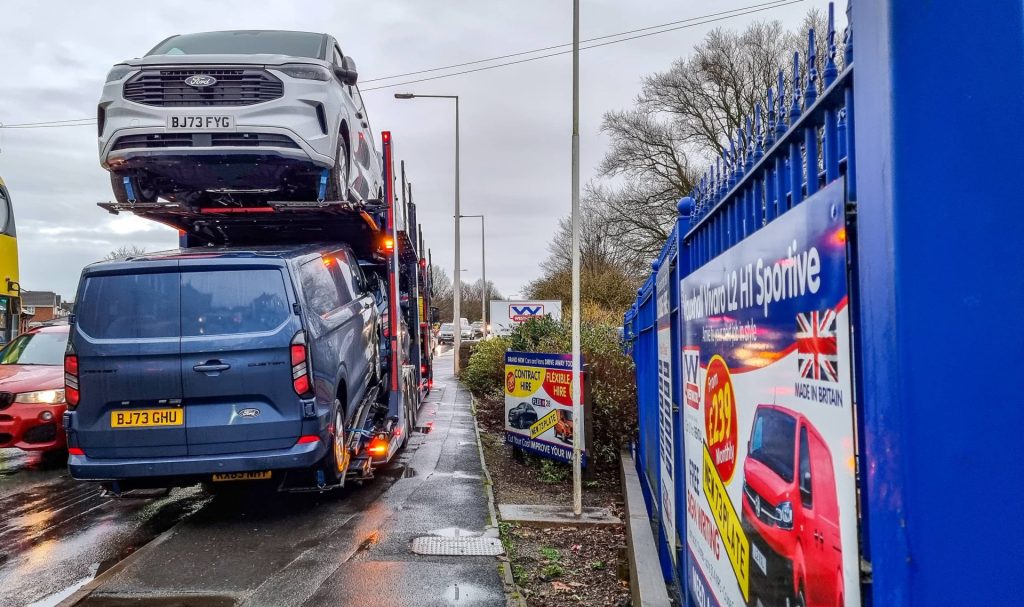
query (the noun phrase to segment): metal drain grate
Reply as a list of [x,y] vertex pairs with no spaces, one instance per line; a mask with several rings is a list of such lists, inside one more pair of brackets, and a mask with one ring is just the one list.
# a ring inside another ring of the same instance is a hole
[[486,537],[448,537],[422,536],[414,539],[412,543],[412,551],[417,554],[424,555],[459,556],[498,556],[503,554],[504,550],[499,539]]

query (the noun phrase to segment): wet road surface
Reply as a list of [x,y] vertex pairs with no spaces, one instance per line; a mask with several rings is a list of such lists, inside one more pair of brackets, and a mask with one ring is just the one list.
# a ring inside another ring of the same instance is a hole
[[101,496],[98,486],[74,481],[66,473],[66,456],[43,456],[14,449],[0,449],[0,602],[0,607],[55,605],[76,587],[88,581],[200,507],[209,498],[195,490],[179,490],[165,496],[114,500]]
[[[0,605],[25,605],[49,596],[41,605],[55,605],[99,572],[100,577],[62,603],[92,607],[149,606],[216,606],[423,605],[505,605],[497,559],[492,556],[421,556],[410,551],[413,538],[428,535],[475,535],[492,533],[468,394],[453,380],[451,353],[438,357],[434,390],[420,411],[419,431],[412,434],[405,449],[371,481],[322,494],[284,494],[250,490],[212,497],[197,488],[175,490],[163,498],[111,499],[100,496],[97,487],[68,480],[60,464],[39,465],[23,460],[21,471],[0,476]],[[112,570],[110,566],[156,535],[157,539]]]

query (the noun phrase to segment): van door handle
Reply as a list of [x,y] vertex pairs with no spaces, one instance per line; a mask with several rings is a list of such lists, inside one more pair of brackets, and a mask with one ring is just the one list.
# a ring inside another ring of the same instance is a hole
[[218,373],[230,369],[231,365],[226,363],[222,363],[219,361],[207,361],[206,363],[195,365],[193,368],[195,372]]

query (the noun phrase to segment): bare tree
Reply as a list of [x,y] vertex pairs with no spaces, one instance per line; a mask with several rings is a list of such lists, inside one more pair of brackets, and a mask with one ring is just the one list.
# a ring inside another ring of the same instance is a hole
[[741,32],[721,28],[711,31],[689,56],[676,60],[669,69],[645,78],[633,109],[606,112],[602,128],[612,141],[601,164],[598,180],[587,187],[586,199],[598,209],[601,219],[608,223],[607,236],[634,263],[647,263],[661,249],[677,216],[677,200],[689,194],[702,173],[715,156],[751,145],[746,135],[747,122],[758,104],[766,112],[768,89],[777,87],[780,68],[788,91],[792,91],[793,52],[799,51],[801,59],[799,90],[806,88],[806,53],[809,27],[815,29],[816,64],[819,81],[824,69],[828,44],[826,16],[818,10],[811,10],[797,31],[788,33],[779,21],[755,22]]
[[123,245],[109,252],[103,259],[105,261],[126,259],[147,253],[145,248],[134,245]]
[[453,284],[446,271],[441,267],[433,264],[430,266],[431,284],[431,303],[433,307],[437,307],[439,311],[439,316],[442,322],[452,318],[453,314]]
[[[617,241],[617,228],[605,215],[599,200],[590,194],[582,201],[580,219],[581,305],[590,306],[618,315],[627,308],[635,297],[639,278],[642,274],[643,259]],[[571,224],[569,217],[564,217],[548,247],[548,256],[541,265],[543,276],[527,285],[526,292],[529,297],[541,299],[554,299],[569,303],[571,296]]]
[[[482,306],[484,305],[484,290],[482,278],[472,283],[463,282],[460,290],[461,300],[460,312],[463,316],[473,322],[481,319]],[[486,305],[489,305],[489,300],[498,299],[502,299],[503,295],[494,285],[493,281],[487,281],[487,292],[486,290],[487,301]]]

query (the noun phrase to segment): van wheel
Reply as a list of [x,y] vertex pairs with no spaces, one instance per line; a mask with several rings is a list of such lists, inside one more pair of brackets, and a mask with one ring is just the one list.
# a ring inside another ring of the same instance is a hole
[[346,201],[349,197],[349,157],[347,144],[343,136],[339,132],[335,163],[333,168],[329,172],[327,184],[326,199],[332,201]]
[[350,456],[348,448],[348,434],[345,429],[345,419],[340,400],[335,399],[334,431],[330,448],[323,461],[322,467],[327,478],[334,482],[339,482],[350,462]]
[[343,411],[338,403],[335,416],[335,428],[334,439],[332,447],[333,457],[335,465],[335,474],[339,480],[348,467],[350,460],[350,454],[348,444],[348,434],[345,429],[345,420]]

